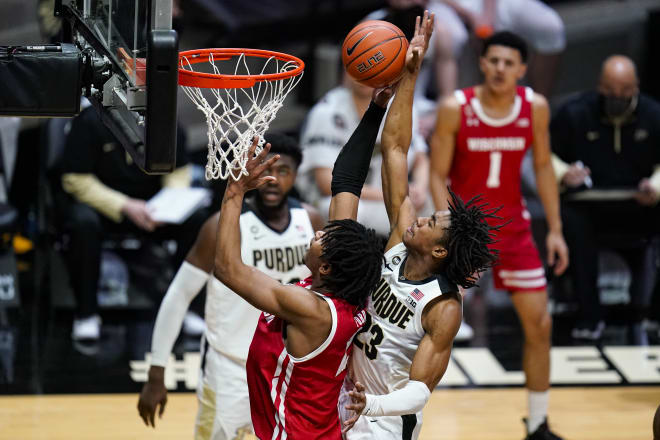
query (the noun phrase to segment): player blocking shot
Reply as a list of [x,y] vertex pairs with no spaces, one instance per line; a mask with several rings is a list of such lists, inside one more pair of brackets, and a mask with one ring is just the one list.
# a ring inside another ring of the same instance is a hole
[[[340,404],[340,411],[344,406],[363,415],[355,421],[357,413],[347,412],[342,415],[348,424],[356,423],[346,435],[346,439],[417,439],[421,430],[422,410],[447,368],[453,341],[462,320],[462,300],[458,285],[467,288],[476,284],[478,273],[489,267],[497,257],[487,246],[493,242],[493,233],[498,227],[489,225],[487,219],[498,219],[495,209],[486,209],[486,203],[477,198],[465,203],[452,193],[448,210],[438,211],[429,217],[418,218],[408,194],[407,155],[412,136],[412,108],[415,83],[423,57],[433,30],[434,17],[426,11],[423,18],[417,17],[415,33],[406,55],[405,69],[386,119],[381,144],[383,159],[382,186],[391,228],[379,285],[369,297],[365,324],[355,339],[355,349]],[[345,402],[366,398],[365,408]],[[349,391],[355,383],[357,390]]]
[[350,428],[350,424],[342,427],[337,406],[352,349],[353,338],[365,322],[364,304],[379,280],[383,256],[382,242],[376,234],[355,221],[361,189],[364,183],[380,125],[391,94],[391,88],[375,91],[372,103],[351,137],[340,153],[333,168],[332,197],[329,216],[330,222],[312,238],[304,260],[312,275],[297,284],[284,285],[261,271],[242,262],[240,257],[241,239],[238,221],[243,198],[247,191],[268,184],[273,176],[260,176],[278,157],[266,158],[270,144],[255,157],[257,138],[247,153],[246,169],[249,174],[228,182],[219,219],[214,269],[215,276],[249,303],[264,312],[260,317],[248,352],[247,372],[251,414],[255,435],[262,439],[341,439],[342,431]]
[[[202,288],[206,287],[206,329],[202,341],[202,366],[200,370],[197,394],[199,408],[195,426],[195,438],[220,440],[236,438],[241,433],[252,432],[247,381],[245,369],[249,346],[261,312],[248,303],[211,275],[213,269],[219,213],[215,213],[204,224],[184,263],[180,267],[160,306],[152,336],[151,366],[138,403],[139,412],[145,423],[155,427],[155,414],[160,404],[159,415],[163,415],[167,399],[164,377],[167,362],[181,327],[184,315],[190,303]],[[267,133],[266,137],[271,145],[271,155],[279,154],[279,159],[270,166],[264,174],[272,177],[267,185],[260,187],[251,198],[244,201],[240,215],[241,253],[244,262],[285,283],[291,283],[308,277],[310,273],[303,258],[315,231],[322,227],[322,219],[315,209],[289,196],[303,154],[295,139],[276,133]]]

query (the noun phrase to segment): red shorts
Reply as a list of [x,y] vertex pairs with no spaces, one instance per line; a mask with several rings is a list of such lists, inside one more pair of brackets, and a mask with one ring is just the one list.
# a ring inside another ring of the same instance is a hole
[[525,291],[546,290],[545,270],[541,261],[530,231],[523,230],[506,234],[498,233],[497,242],[493,247],[499,250],[499,258],[493,269],[494,283],[496,288],[511,291]]

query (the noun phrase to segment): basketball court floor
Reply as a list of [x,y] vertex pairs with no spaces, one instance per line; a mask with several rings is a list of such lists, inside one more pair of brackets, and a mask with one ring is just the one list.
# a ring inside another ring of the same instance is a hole
[[[70,340],[71,311],[64,307],[40,310],[36,335],[32,331],[33,319],[27,314],[10,314],[10,326],[0,329],[0,371],[0,440],[101,439],[191,439],[197,405],[194,393],[199,365],[199,338],[181,335],[174,349],[175,354],[167,368],[166,383],[171,390],[164,418],[158,421],[156,430],[144,426],[136,410],[139,392],[145,380],[148,367],[145,355],[149,350],[153,319],[150,312],[105,310],[101,342],[95,346],[80,347]],[[569,440],[650,440],[653,415],[660,401],[660,347],[655,339],[646,347],[627,346],[626,329],[613,318],[601,346],[587,346],[574,343],[570,337],[572,317],[559,314],[555,316],[552,381],[554,386],[550,403],[550,425]],[[421,440],[500,440],[523,439],[524,433],[521,418],[526,412],[526,397],[520,365],[520,329],[511,306],[494,304],[476,295],[466,309],[468,319],[475,323],[475,337],[470,343],[456,344],[448,371],[425,409]],[[27,294],[23,310],[34,310]]]
[[[144,427],[136,412],[137,394],[125,394],[18,396],[0,398],[0,439],[81,440],[151,439],[174,440],[191,438],[196,408],[196,400],[193,393],[178,393],[170,396],[164,417],[156,422],[156,429]],[[570,387],[553,390],[550,408],[552,426],[568,440],[647,440],[652,438],[651,423],[660,394],[660,387],[601,388]],[[525,409],[524,391],[517,389],[503,389],[435,390],[424,412],[424,423],[420,440],[509,440],[524,438],[523,426],[519,418]]]

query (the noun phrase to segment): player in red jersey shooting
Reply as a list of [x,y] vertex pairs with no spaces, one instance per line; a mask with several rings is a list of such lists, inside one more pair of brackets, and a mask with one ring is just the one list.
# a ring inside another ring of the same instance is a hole
[[548,311],[545,272],[530,231],[530,217],[521,194],[521,162],[526,151],[532,149],[538,192],[544,208],[549,230],[546,241],[548,260],[556,275],[563,273],[568,265],[568,252],[563,237],[559,209],[557,185],[552,167],[548,130],[550,112],[546,99],[529,88],[518,86],[526,71],[527,46],[521,38],[511,32],[498,32],[484,42],[480,65],[485,80],[482,84],[456,92],[441,103],[431,146],[431,188],[436,209],[446,209],[449,197],[445,185],[449,179],[452,190],[465,200],[480,194],[491,204],[504,206],[497,214],[511,222],[496,233],[497,243],[491,246],[499,250],[499,259],[493,270],[496,287],[508,290],[524,331],[523,367],[529,394],[529,416],[526,420],[527,440],[555,440],[559,438],[549,430],[546,421],[550,372],[551,318]]
[[243,198],[246,192],[268,182],[272,176],[259,177],[279,156],[267,157],[270,144],[255,158],[256,139],[248,153],[247,176],[228,182],[220,214],[215,256],[214,275],[229,288],[264,313],[260,317],[250,348],[246,365],[252,420],[255,434],[262,439],[341,439],[341,431],[337,403],[351,352],[353,337],[361,328],[365,319],[364,304],[379,280],[383,255],[383,244],[372,229],[368,229],[355,221],[360,193],[366,177],[376,138],[392,89],[382,89],[374,93],[374,99],[357,128],[337,158],[333,171],[329,224],[322,230],[315,233],[305,257],[305,263],[312,273],[311,277],[294,285],[283,285],[255,268],[244,264],[240,256],[241,243],[239,220]]

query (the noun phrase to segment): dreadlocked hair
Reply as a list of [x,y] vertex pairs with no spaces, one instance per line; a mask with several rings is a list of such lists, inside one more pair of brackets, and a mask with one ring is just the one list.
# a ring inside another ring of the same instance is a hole
[[332,292],[334,297],[342,299],[353,305],[365,307],[368,298],[380,280],[382,265],[384,261],[384,247],[383,242],[373,229],[368,229],[356,221],[348,219],[330,221],[325,227],[322,241],[323,249],[321,258],[331,266],[330,275],[322,277],[323,286]]
[[476,285],[480,273],[493,266],[498,257],[498,251],[489,249],[488,245],[495,242],[494,232],[498,231],[504,224],[493,226],[489,225],[487,219],[503,219],[495,214],[502,208],[500,207],[486,209],[487,204],[480,195],[471,198],[466,204],[449,188],[451,199],[449,207],[450,215],[450,223],[444,244],[448,252],[447,262],[445,268],[445,272],[450,281],[465,288],[469,288]]

